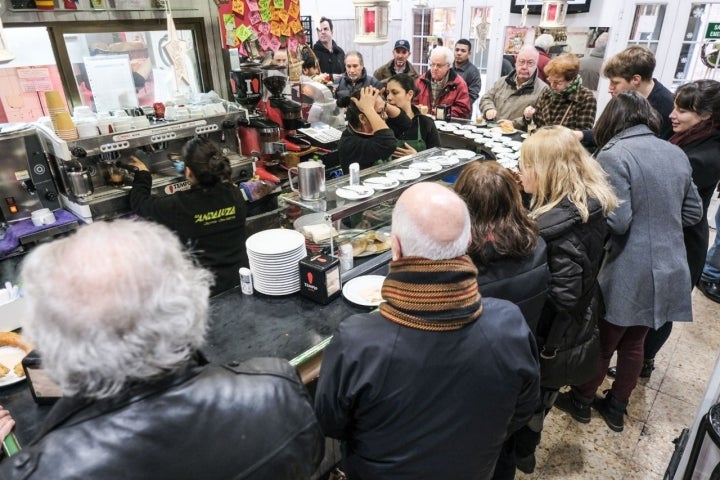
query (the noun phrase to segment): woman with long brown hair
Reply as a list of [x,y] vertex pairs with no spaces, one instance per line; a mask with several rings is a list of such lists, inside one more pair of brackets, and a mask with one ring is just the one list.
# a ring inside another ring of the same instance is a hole
[[[468,253],[478,269],[478,285],[483,296],[505,299],[517,304],[534,334],[547,296],[550,276],[546,256],[546,244],[539,234],[537,223],[529,217],[522,203],[519,186],[513,173],[495,162],[473,162],[465,167],[454,185],[455,191],[465,200],[471,217],[472,235]],[[506,440],[496,464],[493,480],[513,480],[519,461],[521,470],[527,469],[523,462],[533,458],[538,435],[527,426],[523,426]],[[541,422],[544,411],[538,407],[537,421]]]

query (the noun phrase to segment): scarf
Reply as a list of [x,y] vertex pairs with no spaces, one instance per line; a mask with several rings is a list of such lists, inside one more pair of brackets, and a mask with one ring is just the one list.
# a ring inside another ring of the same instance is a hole
[[448,331],[460,329],[478,319],[482,312],[481,298],[477,283],[477,270],[470,258],[465,256],[444,260],[430,260],[418,257],[405,257],[390,263],[390,270],[382,286],[381,295],[385,301],[379,307],[381,315],[392,322],[411,328],[428,331]]
[[559,96],[567,96],[575,92],[579,89],[582,84],[582,79],[580,75],[577,75],[575,79],[571,81],[569,85],[564,90],[560,92],[556,92],[552,89],[550,94],[552,98]]
[[707,119],[682,132],[673,134],[669,140],[669,142],[681,147],[682,147],[695,141],[708,137],[714,133],[715,133],[718,128],[713,123],[712,119]]
[[436,103],[442,92],[447,83],[449,76],[449,72],[439,81],[434,80],[430,76],[431,92],[431,99],[430,99],[432,106]]

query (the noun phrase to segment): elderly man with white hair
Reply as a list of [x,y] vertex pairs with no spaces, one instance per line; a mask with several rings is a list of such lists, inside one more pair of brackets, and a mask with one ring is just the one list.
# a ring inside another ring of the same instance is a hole
[[[141,221],[98,222],[80,229],[75,235],[37,247],[24,261],[21,272],[30,312],[24,332],[36,343],[45,368],[62,389],[63,396],[50,411],[38,437],[18,454],[0,463],[0,478],[7,479],[218,479],[309,479],[322,458],[324,440],[306,392],[295,371],[284,360],[267,358],[226,365],[208,365],[199,353],[207,326],[211,273],[195,265],[174,234],[162,225]],[[13,423],[7,411],[0,408],[0,434],[7,434]]]
[[392,215],[392,261],[381,291],[384,301],[375,312],[350,316],[341,323],[324,353],[314,407],[326,435],[343,441],[342,468],[350,479],[406,479],[421,480],[454,479],[478,480],[491,478],[505,437],[526,423],[539,403],[539,371],[535,341],[518,307],[507,301],[479,296],[476,267],[465,253],[470,240],[471,226],[468,210],[463,200],[451,190],[436,183],[417,183],[400,195]]
[[449,48],[442,46],[433,49],[430,56],[430,69],[416,81],[417,92],[413,98],[413,104],[427,106],[430,114],[435,115],[438,105],[448,105],[450,111],[446,110],[446,116],[469,119],[472,111],[468,87],[463,78],[451,68],[454,61],[454,54]]
[[505,120],[512,121],[516,129],[524,128],[523,112],[526,107],[535,104],[544,90],[548,88],[547,84],[538,78],[538,64],[539,52],[531,45],[525,45],[520,49],[515,62],[515,69],[509,74],[497,80],[493,85],[481,98],[479,104],[480,111],[486,120]]

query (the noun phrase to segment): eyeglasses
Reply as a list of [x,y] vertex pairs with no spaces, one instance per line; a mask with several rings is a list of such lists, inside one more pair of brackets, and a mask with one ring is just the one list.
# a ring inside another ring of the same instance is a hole
[[518,60],[515,65],[532,67],[536,65],[536,62],[531,60]]
[[431,69],[441,69],[449,66],[451,64],[447,63],[441,64],[431,63],[430,66]]

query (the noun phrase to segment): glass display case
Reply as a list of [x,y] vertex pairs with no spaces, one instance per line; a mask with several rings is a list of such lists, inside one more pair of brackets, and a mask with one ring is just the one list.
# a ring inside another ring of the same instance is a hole
[[342,282],[373,270],[390,260],[390,228],[393,205],[403,191],[416,183],[441,181],[459,172],[466,164],[484,158],[473,151],[438,148],[433,148],[360,171],[359,185],[349,186],[349,175],[327,181],[325,185],[324,198],[317,200],[303,200],[298,192],[285,193],[279,197],[280,225],[286,228],[294,228],[306,236],[308,251],[312,253],[324,253],[338,256],[341,247],[347,243],[353,246],[354,267],[342,273]]

